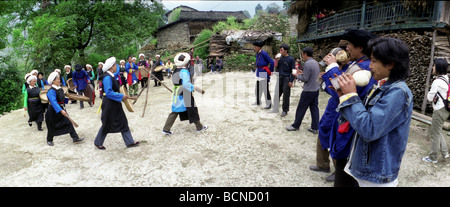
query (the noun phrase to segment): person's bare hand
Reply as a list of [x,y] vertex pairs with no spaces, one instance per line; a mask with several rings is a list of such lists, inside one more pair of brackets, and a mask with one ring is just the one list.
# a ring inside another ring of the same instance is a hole
[[327,65],[329,65],[333,63],[337,63],[336,58],[334,55],[330,54],[329,54],[324,58],[324,62],[325,61]]
[[61,114],[66,117],[68,116],[67,112],[65,110],[61,110]]
[[338,80],[337,81],[341,90],[343,94],[355,93],[357,92],[356,88],[356,84],[354,79],[352,75],[350,74],[343,73],[342,75],[338,76]]

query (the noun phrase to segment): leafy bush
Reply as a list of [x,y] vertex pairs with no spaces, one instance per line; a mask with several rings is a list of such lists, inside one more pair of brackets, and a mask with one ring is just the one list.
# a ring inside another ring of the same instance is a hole
[[174,10],[173,9],[171,17],[168,21],[168,23],[174,22],[178,20],[180,16],[181,12],[181,8],[178,8]]
[[[199,49],[194,49],[194,56],[198,56],[203,59],[206,59],[209,54],[209,47],[209,41],[207,41],[195,47]],[[198,35],[194,41],[193,45],[196,45],[208,39],[213,35],[213,31],[212,31],[208,29],[203,29]],[[201,46],[207,45],[208,45],[208,46],[203,47]]]
[[14,65],[8,65],[2,60],[0,60],[0,95],[1,93],[0,100],[0,113],[7,112],[12,111],[10,110],[15,110],[22,107],[23,96],[21,94],[22,85],[24,81],[21,77],[21,75]]
[[227,21],[220,21],[213,26],[213,32],[216,33],[220,33],[225,30],[239,30],[246,29],[246,25],[244,23],[240,23],[236,21],[236,17],[232,16],[228,16],[230,17],[227,17]]
[[231,52],[231,54],[227,56],[224,57],[224,70],[235,71],[239,71],[243,70],[245,71],[249,71],[255,67],[256,58],[255,55],[242,54],[234,52]]

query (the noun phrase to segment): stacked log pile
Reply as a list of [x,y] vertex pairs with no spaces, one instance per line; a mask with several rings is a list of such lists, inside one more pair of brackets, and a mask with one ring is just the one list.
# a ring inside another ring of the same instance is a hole
[[448,36],[442,35],[438,35],[436,36],[435,47],[435,58],[442,58],[446,59],[450,64],[450,45]]
[[216,34],[211,37],[211,39],[209,45],[210,56],[217,56],[224,57],[224,56],[229,54],[230,50],[230,45],[227,45],[226,40],[226,35],[224,34]]
[[[421,33],[413,31],[399,31],[401,32],[382,34],[377,34],[380,36],[384,36],[401,39],[408,45],[410,46],[410,75],[406,82],[408,86],[412,92],[414,98],[413,100],[415,109],[421,110],[423,100],[425,93],[425,89],[427,74],[430,62],[430,56],[432,41],[432,32],[425,32]],[[428,103],[426,109],[428,112],[432,111],[431,103]]]

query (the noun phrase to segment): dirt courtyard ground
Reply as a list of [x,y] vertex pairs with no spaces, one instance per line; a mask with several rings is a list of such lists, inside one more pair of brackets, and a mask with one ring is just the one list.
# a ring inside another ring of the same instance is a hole
[[[23,109],[14,111],[0,117],[0,166],[0,186],[152,186],[172,186],[195,187],[200,186],[229,187],[292,187],[303,186],[330,187],[334,184],[325,182],[324,178],[330,174],[309,171],[309,166],[315,164],[315,148],[317,136],[307,131],[311,121],[309,111],[305,116],[300,130],[295,132],[286,132],[285,127],[293,123],[295,112],[303,85],[297,82],[291,92],[290,110],[287,116],[282,118],[277,114],[273,114],[259,106],[253,106],[255,81],[251,72],[231,72],[220,74],[205,74],[197,79],[196,83],[207,92],[203,95],[196,93],[195,97],[199,110],[201,122],[209,127],[205,132],[197,133],[194,125],[177,120],[172,129],[175,135],[165,136],[160,132],[170,111],[171,94],[163,87],[150,87],[146,115],[142,117],[145,99],[145,91],[134,106],[135,113],[126,112],[133,137],[137,141],[145,141],[137,148],[126,148],[120,134],[108,134],[104,145],[107,149],[102,151],[95,148],[93,142],[101,125],[100,116],[97,112],[100,102],[98,95],[94,107],[87,106],[81,111],[78,104],[67,104],[69,114],[80,125],[75,131],[86,140],[82,144],[73,144],[69,134],[54,138],[55,146],[51,147],[46,144],[47,127],[43,123],[44,131],[37,131],[35,122],[30,128]],[[450,186],[450,161],[440,158],[437,164],[424,163],[421,159],[430,150],[430,143],[426,136],[426,125],[413,120],[411,126],[408,144],[399,175],[399,187],[426,186]],[[319,102],[321,115],[325,108],[329,97],[325,92],[321,92]],[[269,86],[273,98],[275,80]],[[166,77],[165,83],[172,89],[172,83]]]

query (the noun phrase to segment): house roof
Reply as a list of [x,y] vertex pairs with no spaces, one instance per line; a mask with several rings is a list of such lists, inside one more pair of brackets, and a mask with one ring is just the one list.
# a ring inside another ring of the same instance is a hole
[[169,11],[164,14],[165,16],[169,16],[170,14],[170,13],[179,8],[181,8],[182,12],[184,9],[191,10],[198,11],[198,10],[188,6],[183,5],[179,5],[181,6],[178,6]]
[[235,12],[225,11],[183,11],[183,9],[180,13],[180,16],[178,20],[170,23],[158,28],[156,31],[156,33],[159,31],[169,27],[175,24],[186,21],[219,21],[226,20],[228,16],[232,16],[236,17],[236,20],[241,21],[248,18],[247,17],[242,11]]

